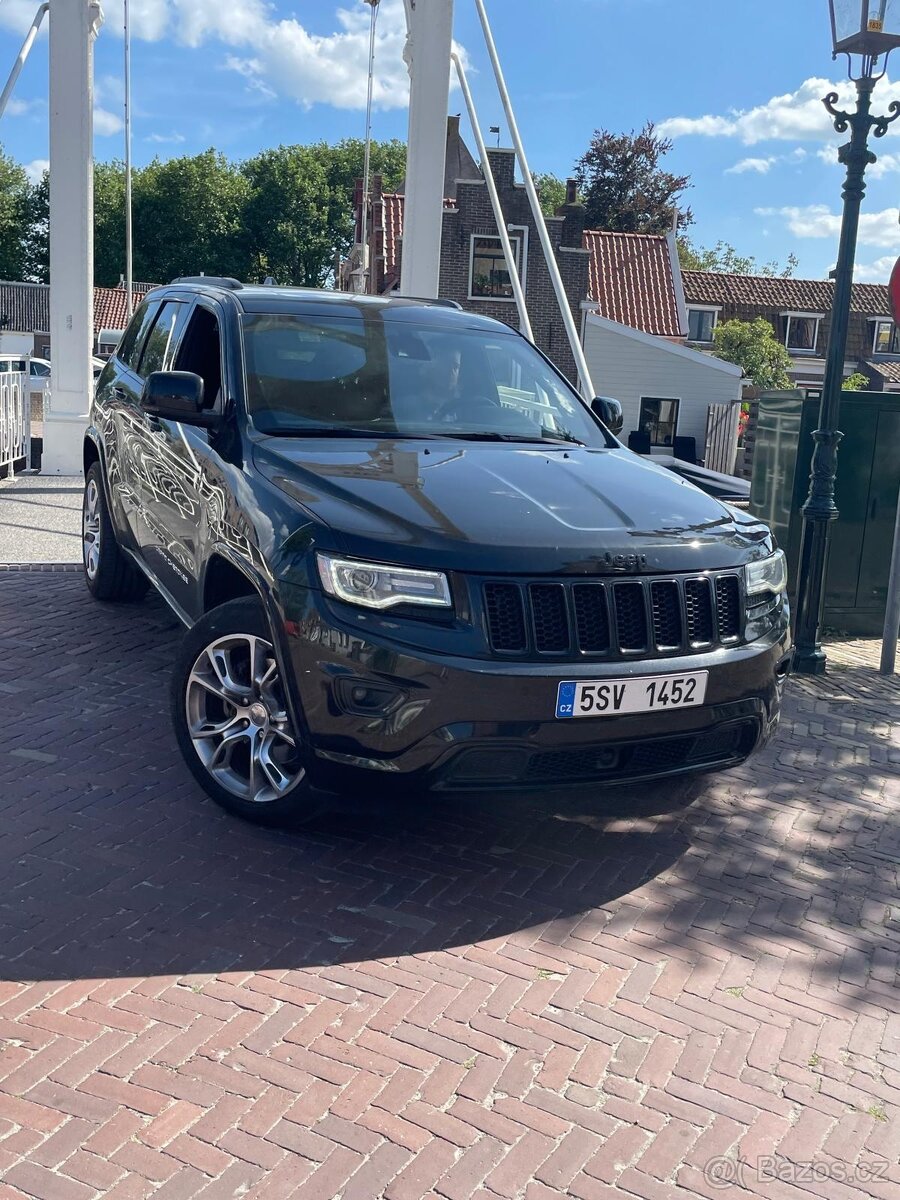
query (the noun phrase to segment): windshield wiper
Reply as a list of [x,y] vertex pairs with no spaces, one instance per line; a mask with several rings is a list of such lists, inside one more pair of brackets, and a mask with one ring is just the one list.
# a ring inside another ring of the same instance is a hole
[[544,444],[586,446],[586,443],[574,438],[557,436],[542,437],[492,431],[472,431],[470,432],[441,432],[434,435],[440,437],[460,440],[483,441],[516,442],[530,444]]
[[308,437],[345,437],[379,439],[387,438],[394,439],[410,436],[395,431],[367,429],[359,427],[318,425],[314,426],[303,425],[295,427],[291,426],[281,427],[265,432],[267,436]]

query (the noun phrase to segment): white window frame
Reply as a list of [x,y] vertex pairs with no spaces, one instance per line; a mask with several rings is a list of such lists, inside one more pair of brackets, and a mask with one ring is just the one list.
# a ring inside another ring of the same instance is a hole
[[703,345],[709,345],[713,343],[712,335],[709,339],[695,339],[690,336],[690,316],[692,312],[711,313],[713,317],[710,333],[712,334],[717,326],[722,307],[718,306],[688,303],[686,306],[688,318],[688,340]]
[[[474,302],[503,303],[516,304],[515,296],[505,297],[473,294],[474,263],[474,244],[476,239],[493,239],[500,245],[501,255],[503,250],[499,234],[485,233],[472,233],[470,237],[468,264],[468,276],[467,299]],[[524,294],[527,284],[527,240],[528,230],[527,226],[507,225],[513,247],[519,246],[516,266],[519,272],[522,289]]]
[[676,404],[674,424],[671,443],[656,442],[651,439],[651,452],[655,449],[672,451],[678,428],[681,410],[682,396],[640,395],[638,409],[638,431],[641,431],[641,415],[644,401],[671,402]]
[[886,351],[879,350],[877,345],[880,326],[889,325],[892,330],[891,342],[896,337],[900,337],[900,327],[891,317],[874,317],[870,319],[873,325],[872,350],[872,355],[889,355],[900,354],[900,349],[896,350],[890,349]]
[[[781,316],[786,319],[784,344],[789,353],[802,356],[814,356],[818,353],[819,329],[825,314],[821,313],[789,310],[782,312]],[[812,348],[808,349],[793,347],[789,345],[791,323],[793,319],[811,320],[815,321],[815,329]]]

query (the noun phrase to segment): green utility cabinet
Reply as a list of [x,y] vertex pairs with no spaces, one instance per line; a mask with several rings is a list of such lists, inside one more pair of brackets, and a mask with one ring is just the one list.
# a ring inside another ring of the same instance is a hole
[[[882,633],[900,479],[900,394],[873,392],[846,392],[842,393],[839,426],[844,435],[839,447],[835,501],[841,516],[832,525],[826,579],[825,624],[858,636],[876,636]],[[797,581],[802,525],[801,509],[807,495],[813,444],[811,435],[818,423],[819,401],[798,390],[766,393],[760,397],[751,486],[750,510],[770,524],[789,560],[789,591],[794,598]]]

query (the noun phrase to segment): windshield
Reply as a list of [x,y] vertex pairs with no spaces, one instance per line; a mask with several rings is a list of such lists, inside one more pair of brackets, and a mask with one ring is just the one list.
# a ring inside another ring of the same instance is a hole
[[248,407],[256,427],[269,434],[313,435],[318,431],[357,436],[452,437],[606,445],[605,436],[577,396],[526,341],[516,335],[473,328],[429,326],[384,316],[384,310],[344,309],[345,315],[247,314],[243,323]]

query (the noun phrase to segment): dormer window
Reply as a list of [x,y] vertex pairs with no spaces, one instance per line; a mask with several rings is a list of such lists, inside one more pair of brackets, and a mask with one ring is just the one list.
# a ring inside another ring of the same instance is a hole
[[873,354],[900,354],[900,331],[895,323],[889,320],[880,320],[875,322],[875,329],[873,343]]
[[718,321],[719,308],[710,306],[689,306],[688,311],[688,341],[710,344],[713,340],[713,332]]
[[788,350],[797,353],[812,354],[816,352],[819,326],[823,314],[795,312],[782,313],[785,320],[785,345]]

